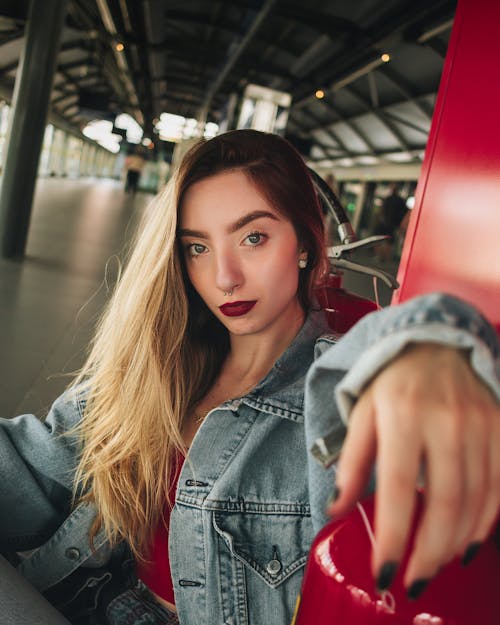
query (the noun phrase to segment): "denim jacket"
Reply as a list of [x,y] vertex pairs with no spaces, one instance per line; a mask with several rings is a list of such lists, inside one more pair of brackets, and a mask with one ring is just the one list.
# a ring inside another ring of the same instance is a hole
[[[434,341],[467,349],[475,371],[500,399],[500,349],[495,331],[472,307],[450,296],[428,295],[366,317],[341,339],[328,334],[323,312],[310,312],[299,334],[263,380],[249,394],[221,405],[209,412],[194,439],[179,480],[170,526],[169,551],[175,597],[181,625],[286,625],[290,623],[311,541],[325,521],[323,510],[334,481],[334,472],[322,470],[307,451],[318,437],[333,432],[340,446],[344,437],[348,413],[365,383],[409,342]],[[29,414],[0,422],[0,551],[31,551],[20,563],[19,571],[41,591],[49,590],[77,570],[93,572],[108,562],[112,552],[102,531],[97,536],[93,553],[87,536],[96,512],[90,504],[71,509],[71,487],[79,450],[75,436],[60,436],[80,421],[86,401],[76,392],[67,392],[56,401],[44,423]]]

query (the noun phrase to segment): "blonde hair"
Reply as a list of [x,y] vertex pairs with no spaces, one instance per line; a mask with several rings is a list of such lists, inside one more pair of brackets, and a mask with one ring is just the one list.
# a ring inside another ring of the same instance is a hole
[[179,208],[185,191],[198,180],[225,170],[242,169],[293,222],[302,240],[306,242],[310,261],[300,290],[305,307],[314,281],[324,264],[322,217],[308,173],[299,155],[283,138],[254,131],[236,131],[196,145],[185,157],[179,169],[165,189],[147,209],[137,235],[129,261],[99,324],[87,361],[74,383],[85,391],[86,405],[81,423],[77,428],[82,440],[82,452],[75,478],[75,498],[95,503],[98,513],[90,535],[92,539],[102,526],[113,544],[125,538],[136,557],[144,558],[168,502],[178,452],[187,453],[182,434],[184,420],[212,386],[229,349],[228,332],[210,312],[190,283],[176,237]]
[[98,327],[88,359],[73,385],[82,385],[88,397],[80,430],[83,440],[83,449],[76,476],[77,490],[84,493],[81,499],[95,502],[98,512],[92,535],[103,525],[113,543],[125,538],[136,555],[142,555],[161,516],[168,494],[176,451],[186,452],[181,430],[191,383],[196,377],[186,375],[181,354],[188,316],[184,284],[176,250],[176,187],[174,179],[147,209],[128,264]]

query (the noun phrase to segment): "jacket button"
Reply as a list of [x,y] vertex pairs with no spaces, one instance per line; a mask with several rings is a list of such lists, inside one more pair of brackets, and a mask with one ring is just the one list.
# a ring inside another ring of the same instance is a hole
[[80,557],[80,550],[74,547],[69,547],[65,552],[65,556],[69,559],[75,561],[79,559]]
[[267,563],[266,568],[267,572],[271,575],[274,576],[278,575],[281,570],[282,566],[279,560],[276,559],[272,559]]

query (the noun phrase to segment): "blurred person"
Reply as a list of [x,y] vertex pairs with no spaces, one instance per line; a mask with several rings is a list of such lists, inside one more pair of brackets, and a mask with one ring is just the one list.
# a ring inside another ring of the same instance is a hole
[[[325,240],[325,245],[333,245],[338,237],[337,230],[337,224],[332,214],[323,209],[324,218]],[[334,193],[337,197],[339,195],[339,191],[337,182],[333,173],[330,173],[325,176],[324,180],[326,183]]]
[[136,149],[129,154],[125,160],[126,177],[125,192],[134,196],[137,191],[140,178],[142,172],[145,164],[145,159],[142,153]]
[[389,187],[389,193],[383,200],[375,227],[374,234],[379,235],[387,235],[391,238],[382,242],[375,246],[375,254],[378,260],[383,262],[392,260],[394,256],[395,240],[398,234],[400,224],[408,211],[405,200],[399,195],[397,183],[392,183]]

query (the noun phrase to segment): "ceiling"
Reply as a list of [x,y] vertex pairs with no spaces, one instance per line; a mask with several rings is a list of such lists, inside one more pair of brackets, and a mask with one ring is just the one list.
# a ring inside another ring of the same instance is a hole
[[[320,167],[396,163],[421,163],[457,2],[446,0],[309,0],[159,0],[68,0],[68,8],[51,99],[52,117],[81,130],[90,119],[99,116],[88,109],[103,107],[102,115],[129,112],[154,139],[153,123],[163,111],[220,123],[227,114],[231,94],[241,95],[247,82],[290,92],[293,98],[286,132],[307,158]],[[0,87],[12,91],[22,47],[28,0],[0,1]],[[326,94],[321,100],[314,95],[319,88]],[[387,63],[380,58],[383,53],[391,55]]]

